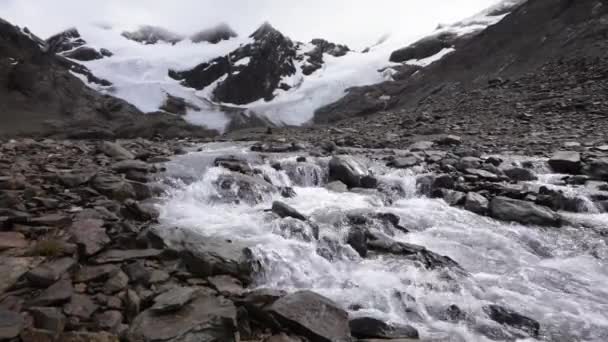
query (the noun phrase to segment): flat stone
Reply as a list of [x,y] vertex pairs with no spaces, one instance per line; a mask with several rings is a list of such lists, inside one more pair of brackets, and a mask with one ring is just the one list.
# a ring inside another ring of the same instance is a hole
[[179,287],[170,290],[161,294],[154,299],[155,304],[152,306],[151,310],[157,313],[164,313],[176,311],[180,309],[187,304],[193,299],[195,293],[195,289],[187,287]]
[[240,281],[233,277],[225,275],[218,276],[210,277],[207,280],[219,293],[227,295],[235,295],[239,296],[244,293],[244,289]]
[[68,226],[71,222],[71,217],[61,214],[49,214],[51,215],[40,216],[42,217],[31,218],[27,220],[27,225],[38,226],[62,227]]
[[561,226],[561,220],[560,216],[549,208],[525,201],[512,199],[505,197],[495,197],[490,203],[489,209],[490,213],[490,216],[501,220],[518,222],[524,224],[530,224],[546,226]]
[[170,274],[162,270],[153,270],[150,274],[148,281],[149,284],[155,284],[162,283],[170,279]]
[[0,340],[7,340],[18,337],[21,332],[23,328],[25,323],[23,317],[18,313],[0,308]]
[[480,169],[466,169],[465,171],[467,174],[474,175],[486,180],[494,182],[498,181],[501,179],[497,175],[488,171]]
[[421,160],[419,158],[412,156],[407,157],[397,158],[387,163],[387,166],[400,169],[404,169],[413,167],[420,164]]
[[86,256],[91,256],[103,250],[106,245],[110,243],[110,239],[107,234],[105,228],[103,228],[104,223],[102,220],[94,219],[86,219],[74,222],[70,227],[69,232],[72,236],[72,241],[77,244],[81,251]]
[[22,332],[19,336],[22,342],[54,342],[58,340],[57,335],[53,331],[42,329],[28,328]]
[[8,290],[26,273],[32,268],[36,266],[40,262],[41,258],[27,257],[5,257],[7,258],[2,258],[2,262],[0,262],[0,274],[2,274],[2,277],[0,277],[0,295]]
[[111,142],[107,141],[103,141],[99,146],[99,151],[105,154],[110,157],[114,158],[118,160],[127,160],[134,159],[135,155],[122,146],[118,143]]
[[177,311],[159,314],[150,309],[143,312],[133,321],[127,334],[127,341],[134,341],[149,342],[156,341],[211,341],[236,342],[238,331],[236,320],[236,309],[233,303],[223,298],[205,294],[197,295],[193,300]]
[[68,302],[71,298],[74,292],[71,280],[67,279],[62,279],[49,287],[38,296],[31,301],[29,305],[36,306],[50,306],[59,305]]
[[511,168],[509,169],[505,169],[504,172],[506,176],[515,181],[533,181],[538,180],[538,178],[535,173],[531,170],[524,168]]
[[99,328],[104,331],[107,331],[115,333],[118,332],[120,326],[123,320],[122,312],[114,310],[110,310],[100,313],[96,314],[94,317],[94,321]]
[[98,266],[83,266],[75,273],[74,278],[74,282],[82,282],[87,283],[91,281],[104,281],[118,273],[121,269],[117,266],[113,265],[100,265]]
[[58,173],[57,178],[60,184],[61,184],[67,188],[75,188],[79,186],[89,182],[93,175],[89,173]]
[[76,265],[76,261],[69,257],[64,257],[44,263],[33,269],[26,274],[28,281],[35,286],[42,287],[47,287],[58,281],[64,274],[72,269]]
[[142,249],[138,250],[109,250],[100,254],[93,259],[96,264],[115,263],[119,263],[131,260],[151,258],[157,257],[161,255],[163,251],[156,249]]
[[98,306],[93,302],[89,296],[80,294],[74,294],[71,299],[69,303],[65,304],[63,308],[65,314],[76,317],[84,319],[90,319],[95,311],[98,309]]
[[142,161],[136,160],[123,160],[112,165],[113,170],[119,173],[125,173],[132,170],[146,173],[150,171],[151,167],[148,163]]
[[330,341],[347,340],[350,336],[350,330],[348,322],[348,313],[341,308],[335,303],[328,299],[320,295],[310,291],[300,291],[283,297],[279,299],[271,305],[267,310],[281,322],[298,329],[303,335],[315,341],[332,342]]
[[24,248],[28,246],[28,242],[23,234],[15,232],[0,232],[0,252],[7,249],[18,248]]
[[434,145],[436,143],[429,141],[418,141],[409,146],[409,148],[408,149],[413,152],[418,151],[422,151],[431,149]]
[[483,215],[483,214],[487,213],[489,206],[489,201],[483,196],[477,193],[473,192],[469,192],[466,196],[464,208],[467,210],[477,214]]

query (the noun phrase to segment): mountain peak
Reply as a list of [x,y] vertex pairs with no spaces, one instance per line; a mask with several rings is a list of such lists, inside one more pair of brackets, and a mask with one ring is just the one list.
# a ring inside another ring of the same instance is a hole
[[266,21],[255,31],[250,36],[250,37],[256,39],[254,40],[259,40],[265,37],[270,34],[282,34],[277,30],[267,21]]

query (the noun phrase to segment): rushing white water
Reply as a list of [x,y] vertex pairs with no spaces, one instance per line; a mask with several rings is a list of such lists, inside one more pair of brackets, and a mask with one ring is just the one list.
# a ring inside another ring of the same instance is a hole
[[[209,144],[200,151],[181,156],[167,165],[169,176],[185,180],[170,191],[161,206],[161,224],[191,230],[205,236],[224,237],[248,242],[263,265],[255,286],[279,288],[287,290],[310,289],[329,297],[349,309],[352,316],[374,316],[391,322],[412,324],[419,329],[423,340],[462,341],[516,340],[518,334],[488,319],[481,308],[487,304],[498,304],[537,320],[541,326],[539,341],[608,341],[608,248],[605,234],[608,230],[608,213],[567,214],[573,225],[560,228],[546,228],[501,222],[449,206],[442,200],[416,196],[416,173],[410,170],[392,170],[364,158],[356,158],[361,168],[370,170],[384,182],[400,187],[397,200],[389,205],[381,197],[370,193],[334,192],[324,188],[327,159],[308,158],[307,163],[296,163],[295,156],[272,155],[265,160],[247,150],[247,146],[231,144]],[[397,214],[408,232],[392,231],[393,239],[425,246],[431,251],[451,257],[467,271],[467,275],[445,270],[431,271],[417,267],[400,257],[383,255],[361,258],[345,241],[349,223],[344,214],[353,211]],[[212,182],[229,171],[212,166],[216,157],[231,154],[247,159],[277,186],[293,186],[297,197],[286,199],[277,194],[266,194],[262,202],[254,205],[217,202],[218,193]],[[292,219],[279,219],[266,212],[273,200],[282,200],[312,219],[320,228],[320,240],[315,240],[308,224]],[[451,305],[457,305],[466,315],[466,319],[459,322],[442,321],[442,313]],[[275,170],[270,165],[278,161],[284,166],[282,171]],[[541,182],[558,177],[542,176]]]

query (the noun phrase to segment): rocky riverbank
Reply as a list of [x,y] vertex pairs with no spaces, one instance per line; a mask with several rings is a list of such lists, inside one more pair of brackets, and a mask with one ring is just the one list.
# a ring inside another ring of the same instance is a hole
[[[0,147],[0,267],[3,276],[0,282],[0,339],[28,341],[183,341],[198,340],[221,341],[327,341],[382,338],[418,338],[418,331],[410,325],[389,325],[370,317],[349,318],[345,308],[309,290],[290,294],[268,289],[247,290],[259,269],[249,250],[229,241],[204,239],[184,235],[181,240],[170,239],[165,233],[169,227],[157,229],[157,199],[164,191],[164,163],[174,156],[197,150],[200,141],[153,141],[141,139],[117,142],[103,141],[61,141],[24,139],[4,142]],[[584,196],[547,187],[531,188],[524,183],[537,179],[537,164],[484,155],[478,150],[464,147],[460,136],[444,136],[432,141],[419,141],[405,150],[371,150],[338,146],[339,142],[311,143],[285,140],[276,135],[250,148],[262,154],[291,153],[301,154],[297,161],[306,165],[306,158],[333,156],[326,166],[327,177],[318,182],[332,191],[377,194],[387,202],[395,193],[376,177],[353,165],[351,156],[364,156],[393,168],[425,170],[416,180],[419,195],[443,198],[448,204],[501,220],[541,226],[573,225],[605,232],[605,227],[574,223],[564,212],[608,212],[608,147],[604,145],[585,146],[573,143],[568,145],[570,151],[554,153],[547,163],[555,172],[565,174],[557,183],[576,189],[586,186]],[[387,215],[351,217],[352,228],[347,243],[364,258],[368,253],[400,255],[424,268],[460,268],[454,260],[419,246],[397,242],[365,227],[373,222],[407,231],[396,216]],[[231,171],[220,181],[219,188],[226,190],[224,200],[256,203],[258,195],[266,191],[278,191],[286,198],[298,195],[291,189],[278,187],[251,163],[228,155],[215,160],[215,165]],[[494,305],[484,309],[490,318],[526,336],[538,336],[539,323],[508,308]],[[275,202],[271,208],[276,217],[308,222],[307,217],[285,203]],[[235,198],[228,196],[235,187],[239,189]],[[451,314],[461,309],[449,307]]]

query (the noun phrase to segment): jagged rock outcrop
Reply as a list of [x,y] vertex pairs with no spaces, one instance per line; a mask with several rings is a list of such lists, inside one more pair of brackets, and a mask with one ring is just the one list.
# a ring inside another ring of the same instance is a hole
[[202,63],[191,69],[182,71],[170,70],[168,75],[177,80],[181,80],[183,85],[200,90],[216,83],[212,95],[214,101],[242,105],[262,99],[268,101],[272,99],[278,89],[289,90],[293,86],[282,82],[283,78],[291,76],[297,73],[296,61],[308,60],[302,67],[302,73],[308,75],[320,68],[324,62],[323,55],[328,54],[337,57],[344,56],[349,50],[347,46],[331,43],[321,39],[316,39],[311,42],[316,48],[306,52],[301,52],[302,44],[291,40],[273,27],[269,23],[265,23],[252,34],[253,42],[243,46],[224,56]]
[[170,31],[164,28],[156,26],[149,25],[140,26],[136,31],[126,31],[122,33],[122,36],[126,38],[146,45],[151,44],[155,44],[159,42],[163,42],[172,44],[176,44],[184,39],[184,36]]
[[315,46],[312,50],[304,54],[309,57],[307,59],[307,63],[302,66],[302,70],[303,74],[308,75],[313,73],[317,70],[321,68],[324,62],[323,57],[324,54],[328,54],[335,57],[340,57],[345,55],[351,50],[345,45],[337,44],[329,42],[323,39],[312,39],[311,44]]
[[234,37],[238,36],[236,32],[226,23],[221,23],[216,26],[208,29],[203,30],[194,34],[190,38],[193,43],[207,42],[212,44],[216,44],[223,40],[227,40]]
[[52,36],[45,41],[49,52],[59,54],[64,57],[81,61],[90,61],[112,56],[113,54],[108,50],[103,48],[99,50],[85,44],[88,44],[81,36],[79,32],[76,28],[71,28]]

